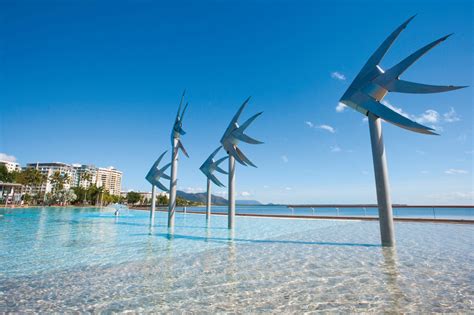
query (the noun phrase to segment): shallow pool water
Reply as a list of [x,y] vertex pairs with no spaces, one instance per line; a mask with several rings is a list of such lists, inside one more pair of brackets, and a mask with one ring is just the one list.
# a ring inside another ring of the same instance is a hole
[[307,311],[410,312],[473,312],[473,296],[474,228],[470,225],[407,223],[396,223],[397,246],[394,251],[379,246],[378,222],[280,219],[237,217],[235,232],[229,233],[226,216],[213,216],[210,227],[206,227],[205,215],[177,213],[175,231],[171,235],[166,226],[166,213],[157,212],[153,227],[146,211],[130,211],[129,215],[116,218],[110,210],[61,208],[31,208],[27,209],[0,209],[0,311],[35,312],[99,311],[179,312],[186,311],[199,313],[232,312],[246,313],[263,312],[298,313]]

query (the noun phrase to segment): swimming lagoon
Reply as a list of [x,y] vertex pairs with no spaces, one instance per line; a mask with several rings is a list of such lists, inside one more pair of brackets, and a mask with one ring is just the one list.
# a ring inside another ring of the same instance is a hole
[[174,234],[169,234],[166,225],[166,213],[157,212],[154,225],[150,227],[148,211],[130,211],[127,215],[115,217],[110,210],[93,208],[26,208],[22,209],[0,209],[0,312],[102,312],[122,312],[130,310],[141,312],[188,312],[203,313],[228,312],[248,313],[261,312],[296,313],[310,311],[333,312],[473,312],[474,230],[472,225],[413,223],[396,223],[397,246],[395,250],[379,246],[379,222],[288,219],[237,217],[234,232],[227,230],[227,216],[213,216],[208,228],[204,215],[177,213]]

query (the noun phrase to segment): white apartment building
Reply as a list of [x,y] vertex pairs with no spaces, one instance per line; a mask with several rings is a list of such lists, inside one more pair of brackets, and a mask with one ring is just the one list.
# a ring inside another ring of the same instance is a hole
[[[92,185],[97,183],[97,174],[98,168],[93,165],[72,164],[73,169],[74,167],[75,173],[75,177],[73,181],[73,186],[86,188]],[[88,180],[86,177],[86,173],[89,178]]]
[[[112,167],[106,168],[98,168],[92,165],[75,164],[71,165],[59,162],[53,162],[51,163],[28,163],[26,168],[35,168],[43,174],[47,176],[48,180],[44,184],[39,187],[32,187],[30,192],[31,194],[44,193],[49,193],[52,189],[50,178],[56,171],[59,171],[61,175],[68,175],[69,181],[65,186],[66,190],[75,187],[88,187],[94,184],[98,187],[104,187],[111,195],[120,195],[121,189],[122,172]],[[86,173],[90,174],[90,180],[85,180],[83,175]]]
[[52,187],[50,178],[57,170],[62,175],[67,175],[70,181],[65,184],[65,190],[75,186],[74,181],[76,174],[75,169],[71,165],[59,162],[40,163],[39,162],[35,163],[28,163],[26,168],[33,168],[39,171],[47,177],[47,181],[39,187],[31,187],[31,194],[44,193],[48,193],[52,191]]
[[97,168],[97,187],[104,187],[110,194],[115,195],[120,195],[121,191],[122,172],[112,167],[106,168]]
[[19,163],[13,162],[12,161],[0,160],[0,165],[4,165],[6,168],[8,172],[20,171],[21,169]]

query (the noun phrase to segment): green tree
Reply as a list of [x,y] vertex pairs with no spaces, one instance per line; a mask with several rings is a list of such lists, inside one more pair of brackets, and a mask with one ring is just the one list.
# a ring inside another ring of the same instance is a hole
[[82,181],[89,184],[86,184],[85,186],[85,190],[83,202],[85,205],[87,202],[87,195],[88,189],[91,185],[90,182],[92,179],[92,175],[89,171],[85,171],[81,176],[80,181]]
[[3,182],[13,182],[14,178],[13,174],[9,172],[8,171],[5,165],[1,164],[3,165],[0,165],[0,181]]
[[135,204],[141,200],[141,195],[139,193],[131,191],[127,193],[127,203],[130,204]]
[[46,174],[42,174],[39,170],[32,168],[27,168],[20,172],[16,175],[16,182],[20,183],[28,188],[35,187],[33,186],[38,187],[42,185],[46,182],[47,178]]
[[52,187],[52,191],[53,193],[58,192],[60,192],[64,190],[66,184],[68,184],[70,180],[69,175],[65,173],[63,174],[62,175],[60,171],[55,171],[50,177],[50,182]]
[[167,205],[169,204],[169,200],[167,196],[165,195],[159,195],[157,198],[157,204],[160,205]]

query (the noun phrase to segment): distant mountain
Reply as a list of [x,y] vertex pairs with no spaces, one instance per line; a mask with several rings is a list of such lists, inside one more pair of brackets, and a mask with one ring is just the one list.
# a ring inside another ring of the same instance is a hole
[[[183,191],[178,190],[177,193],[177,197],[179,197],[185,199],[189,201],[201,203],[205,204],[207,199],[207,194],[205,193],[187,193]],[[215,195],[211,195],[211,200],[212,204],[217,205],[227,205],[227,199]]]
[[[189,201],[196,202],[204,204],[206,203],[207,195],[206,193],[187,193],[183,191],[178,190],[177,193],[177,197],[179,197],[185,199]],[[224,198],[219,196],[213,195],[211,195],[211,200],[212,204],[217,205],[227,205],[228,203],[227,199]],[[256,200],[236,200],[236,204],[239,205],[261,205],[263,204]]]
[[239,205],[261,205],[263,204],[256,200],[236,200],[236,204]]

